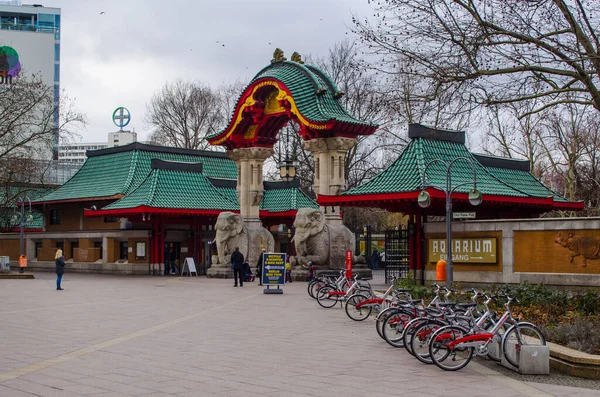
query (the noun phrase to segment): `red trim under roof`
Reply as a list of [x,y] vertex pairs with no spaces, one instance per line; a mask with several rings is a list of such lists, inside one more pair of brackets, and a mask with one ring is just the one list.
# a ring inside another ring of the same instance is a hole
[[[350,206],[354,205],[358,206],[363,205],[380,204],[381,202],[402,201],[416,201],[420,190],[418,191],[391,193],[372,194],[356,195],[318,195],[317,201],[321,206],[334,205]],[[554,201],[553,197],[540,198],[536,197],[518,197],[495,195],[483,194],[483,201],[489,203],[516,204],[521,204],[525,206],[544,206],[553,209],[576,210],[581,210],[585,207],[583,202],[558,202]],[[432,199],[445,199],[445,193],[439,190],[432,188],[426,189]],[[461,201],[468,201],[468,193],[453,193],[452,198]]]
[[259,217],[262,218],[295,218],[296,214],[297,214],[297,210],[292,210],[281,212],[271,212],[267,210],[260,210],[259,213]]
[[164,208],[160,208],[143,205],[134,208],[99,210],[84,209],[84,216],[89,217],[124,215],[138,214],[142,213],[149,214],[182,215],[216,215],[228,211],[238,213],[240,211],[222,210],[189,209]]

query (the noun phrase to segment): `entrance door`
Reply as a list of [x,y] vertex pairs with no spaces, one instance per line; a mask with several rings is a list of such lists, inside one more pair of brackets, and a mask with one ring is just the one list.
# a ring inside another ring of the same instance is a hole
[[119,253],[120,251],[119,259],[122,260],[127,260],[128,258],[128,242],[126,241],[124,242],[120,242],[120,248]]
[[181,268],[181,262],[180,257],[181,257],[180,253],[181,245],[179,242],[167,242],[164,246],[164,259],[163,263],[167,263],[169,259],[169,255],[171,247],[172,246],[174,250],[175,254],[176,265],[180,272]]

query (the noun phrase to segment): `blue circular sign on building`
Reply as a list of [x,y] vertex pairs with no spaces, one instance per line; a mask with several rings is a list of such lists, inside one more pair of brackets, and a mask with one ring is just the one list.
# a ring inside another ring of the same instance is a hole
[[129,124],[131,119],[129,110],[127,108],[123,107],[118,107],[113,113],[112,118],[115,125],[121,129]]

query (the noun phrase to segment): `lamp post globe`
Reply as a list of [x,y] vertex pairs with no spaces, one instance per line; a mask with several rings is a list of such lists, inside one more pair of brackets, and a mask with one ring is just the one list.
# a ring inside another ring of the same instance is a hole
[[425,208],[429,207],[431,203],[431,199],[429,193],[424,190],[419,193],[419,194],[417,198],[417,202],[418,204],[421,208]]
[[474,206],[479,206],[482,202],[482,193],[474,187],[468,194],[468,199],[470,204]]

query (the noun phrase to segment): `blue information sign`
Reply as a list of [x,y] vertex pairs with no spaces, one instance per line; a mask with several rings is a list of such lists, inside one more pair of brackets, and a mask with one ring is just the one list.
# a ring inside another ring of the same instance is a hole
[[261,276],[263,285],[267,286],[284,285],[285,283],[285,267],[287,256],[287,254],[283,253],[263,253],[263,267]]

